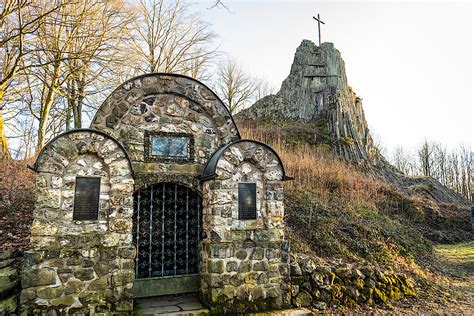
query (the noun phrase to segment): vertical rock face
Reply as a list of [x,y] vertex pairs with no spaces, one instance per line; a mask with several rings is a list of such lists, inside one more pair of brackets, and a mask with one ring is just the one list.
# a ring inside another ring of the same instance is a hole
[[346,159],[364,167],[370,167],[386,163],[374,145],[364,114],[361,100],[347,83],[345,65],[340,53],[332,43],[324,43],[319,47],[309,40],[303,40],[296,52],[289,76],[283,81],[280,91],[275,95],[268,96],[258,101],[250,108],[238,114],[239,119],[294,120],[304,122],[315,122],[317,127],[327,136],[331,143],[332,148]]

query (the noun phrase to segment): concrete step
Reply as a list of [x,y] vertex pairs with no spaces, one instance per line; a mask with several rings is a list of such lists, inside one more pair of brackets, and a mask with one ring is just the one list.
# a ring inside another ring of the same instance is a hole
[[[151,316],[161,315],[176,316],[200,316],[209,315],[209,310],[201,304],[195,294],[183,294],[181,295],[173,295],[136,299],[135,302],[134,315]],[[312,315],[310,310],[303,308],[295,309],[279,310],[262,313],[253,313],[247,315],[254,316],[303,316]]]

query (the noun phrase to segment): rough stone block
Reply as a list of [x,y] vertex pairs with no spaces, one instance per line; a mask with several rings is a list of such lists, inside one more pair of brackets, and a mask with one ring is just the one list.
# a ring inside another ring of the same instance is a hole
[[17,303],[18,295],[15,295],[5,299],[0,299],[0,312],[5,313],[5,315],[15,314],[13,313],[16,312],[18,305],[17,307]]
[[248,255],[247,251],[245,249],[241,249],[237,251],[235,257],[236,255],[236,258],[240,260],[244,260],[247,259],[247,255]]
[[84,288],[85,285],[84,282],[78,279],[69,279],[66,284],[65,287],[64,291],[66,295],[71,294],[73,294],[81,292]]
[[80,268],[74,272],[74,276],[78,279],[84,281],[86,281],[94,279],[95,275],[94,270],[93,268]]
[[238,270],[238,262],[236,261],[229,261],[228,263],[227,261],[226,267],[226,271],[229,272],[237,272]]
[[208,272],[211,273],[223,273],[225,268],[225,264],[223,260],[212,260],[208,261]]
[[243,273],[250,272],[252,267],[251,261],[249,260],[245,260],[240,263],[238,271],[239,273]]
[[68,307],[76,303],[77,298],[75,296],[71,295],[68,295],[64,296],[56,298],[50,300],[50,304],[53,306],[57,306]]
[[4,297],[10,293],[19,285],[20,281],[19,282],[19,277],[16,270],[12,267],[6,267],[1,269],[0,270],[0,298]]
[[112,279],[112,283],[113,287],[121,286],[126,284],[129,283],[133,283],[134,279],[134,272],[129,270],[121,270],[113,273]]
[[269,265],[267,261],[258,261],[253,264],[253,270],[256,271],[268,271],[269,267]]
[[263,248],[256,248],[254,249],[253,249],[251,257],[252,260],[262,260],[264,257],[264,253],[265,253]]
[[56,298],[62,295],[64,292],[63,288],[59,286],[54,286],[56,287],[44,287],[37,290],[37,297],[43,299],[51,299]]
[[41,286],[50,285],[56,284],[57,276],[55,269],[46,267],[45,268],[33,269],[28,270],[24,270],[22,274],[22,287],[25,288],[37,286]]
[[104,276],[103,276],[98,279],[93,281],[89,284],[88,290],[94,291],[98,291],[105,290],[108,286],[108,277]]
[[307,292],[303,290],[298,293],[298,295],[291,301],[293,301],[293,305],[294,305],[297,307],[305,307],[310,306],[312,302],[312,298],[310,294]]

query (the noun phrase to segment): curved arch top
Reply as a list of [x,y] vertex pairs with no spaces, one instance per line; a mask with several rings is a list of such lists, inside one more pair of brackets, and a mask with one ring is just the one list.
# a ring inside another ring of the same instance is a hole
[[[128,162],[133,177],[134,173],[134,168],[131,159],[122,144],[113,137],[103,132],[87,128],[83,128],[81,129],[74,129],[60,134],[49,141],[40,151],[32,168],[31,169],[37,172],[43,171],[48,172],[64,168],[68,163],[68,159],[81,153],[92,152],[102,150],[106,154],[113,154],[113,145],[111,151],[106,153],[105,150],[105,143],[110,140],[120,151],[123,156]],[[46,156],[50,156],[55,162],[54,166],[45,166],[43,169],[43,165],[46,161]],[[96,142],[95,144],[80,141],[89,138]],[[64,138],[65,142],[60,141]]]
[[[199,176],[199,180],[203,181],[212,179],[217,176],[216,172],[217,166],[222,157],[233,147],[242,143],[247,143],[255,145],[255,147],[262,147],[270,153],[277,162],[281,169],[282,173],[281,181],[292,180],[293,178],[286,175],[283,163],[282,163],[281,159],[274,149],[264,143],[257,141],[245,139],[239,139],[223,146],[217,150],[213,154],[206,164],[201,175]],[[250,157],[242,157],[244,160]]]
[[[241,138],[236,124],[231,114],[220,98],[207,86],[198,80],[184,75],[172,73],[148,73],[132,78],[126,81],[114,90],[101,105],[95,115],[91,122],[91,128],[97,128],[101,125],[103,121],[106,121],[106,126],[112,128],[113,124],[122,117],[129,108],[131,104],[151,95],[164,94],[171,94],[185,98],[201,106],[201,112],[209,112],[213,118],[222,117],[219,121],[219,128],[223,129],[228,126],[229,132],[233,134],[232,140]],[[107,129],[103,130],[107,133]]]

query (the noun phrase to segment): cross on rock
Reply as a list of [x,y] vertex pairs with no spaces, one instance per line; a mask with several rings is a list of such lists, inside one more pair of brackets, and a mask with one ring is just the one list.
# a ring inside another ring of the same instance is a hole
[[321,35],[320,24],[324,24],[326,23],[322,21],[320,17],[320,14],[318,13],[317,17],[313,16],[314,17],[312,18],[318,22],[318,31],[319,43],[319,47],[321,44]]

